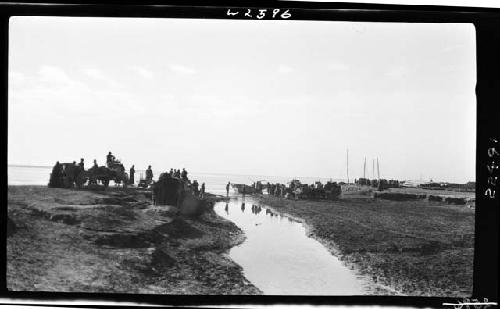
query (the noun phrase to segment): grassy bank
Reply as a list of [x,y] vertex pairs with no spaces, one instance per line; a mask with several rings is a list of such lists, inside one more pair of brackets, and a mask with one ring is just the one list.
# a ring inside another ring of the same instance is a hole
[[7,285],[10,290],[41,291],[105,292],[171,294],[260,294],[259,290],[244,278],[241,267],[233,262],[226,254],[229,248],[243,241],[242,231],[232,223],[217,216],[212,210],[197,218],[190,218],[179,215],[175,209],[167,206],[152,206],[148,197],[134,189],[125,191],[113,189],[98,192],[58,189],[35,186],[8,186],[8,216],[15,224],[15,232],[7,238]]
[[420,296],[471,296],[472,290],[474,223],[474,210],[466,207],[426,201],[406,201],[402,202],[373,199],[367,196],[352,196],[335,201],[295,201],[266,196],[261,198],[262,203],[270,206],[276,211],[301,219],[308,225],[311,235],[329,248],[332,253],[339,254],[343,261],[374,281],[402,294]]

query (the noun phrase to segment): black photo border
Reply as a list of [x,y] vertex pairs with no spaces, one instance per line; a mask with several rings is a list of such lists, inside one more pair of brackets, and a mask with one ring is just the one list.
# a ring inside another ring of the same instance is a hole
[[[1,61],[0,94],[3,136],[1,145],[4,164],[0,166],[2,186],[1,194],[0,235],[0,305],[15,299],[25,304],[35,304],[41,301],[49,303],[59,301],[112,301],[164,305],[244,305],[280,304],[339,305],[390,305],[444,308],[443,302],[457,303],[457,298],[443,297],[382,296],[282,296],[174,295],[123,294],[8,291],[6,283],[7,182],[8,76],[8,42],[9,16],[54,16],[101,17],[185,18],[240,19],[245,17],[227,15],[227,9],[267,9],[270,13],[273,9],[288,10],[291,14],[290,20],[320,20],[372,22],[437,23],[472,23],[476,30],[477,80],[476,88],[477,108],[476,165],[476,197],[473,293],[470,297],[482,301],[486,298],[490,301],[496,302],[498,298],[498,265],[499,199],[498,184],[492,187],[488,177],[499,176],[498,170],[491,172],[487,166],[493,161],[487,150],[500,142],[500,9],[462,7],[343,3],[288,1],[210,1],[163,1],[159,0],[129,1],[114,1],[110,0],[96,1],[50,1],[43,2],[23,1],[0,3],[0,57]],[[491,198],[485,194],[488,189],[496,189],[496,198]],[[86,304],[79,307],[100,307]],[[495,148],[500,151],[500,144]],[[263,19],[270,19],[269,15]]]

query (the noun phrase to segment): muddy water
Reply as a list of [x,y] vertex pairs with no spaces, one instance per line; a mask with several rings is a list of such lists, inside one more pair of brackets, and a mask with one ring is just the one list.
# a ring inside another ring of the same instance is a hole
[[314,239],[307,237],[303,224],[277,214],[273,214],[262,205],[251,198],[233,197],[229,203],[223,202],[217,203],[214,208],[217,214],[232,221],[245,232],[247,239],[240,245],[231,249],[229,254],[234,261],[243,267],[245,276],[265,294],[274,295],[356,295],[369,294],[369,283],[344,266],[339,259],[328,252],[326,248]]

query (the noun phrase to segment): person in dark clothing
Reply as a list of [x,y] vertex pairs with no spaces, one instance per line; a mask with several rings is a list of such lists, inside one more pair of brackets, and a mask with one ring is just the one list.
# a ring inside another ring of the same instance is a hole
[[152,173],[151,165],[149,165],[147,170],[146,171],[146,181],[149,183],[151,183],[153,179],[153,171]]
[[57,188],[62,187],[62,165],[61,165],[58,160],[53,168],[50,178],[49,185],[49,187],[53,188]]
[[205,193],[205,183],[202,183],[200,193],[200,197],[203,198]]
[[132,186],[135,182],[134,178],[135,170],[134,166],[133,164],[129,171],[129,184],[132,184]]
[[174,172],[173,168],[171,168],[169,174],[170,172],[170,176],[174,176]]
[[93,168],[97,168],[98,166],[97,162],[94,158],[93,164],[94,162],[93,167]]
[[115,160],[115,156],[113,155],[112,154],[110,151],[106,157],[106,162],[108,166],[109,167]]
[[197,180],[194,180],[192,184],[192,186],[193,192],[195,196],[198,196],[199,192],[199,187],[198,189],[199,184],[198,184]]
[[82,157],[79,164],[78,164],[82,172],[83,170],[84,172],[84,160]]
[[229,194],[230,182],[228,182],[226,186],[227,197]]
[[185,181],[189,181],[188,180],[187,174],[188,174],[186,170],[184,169],[186,168],[183,168],[181,174],[181,179]]
[[180,178],[180,170],[175,170],[174,175],[174,177],[179,178]]

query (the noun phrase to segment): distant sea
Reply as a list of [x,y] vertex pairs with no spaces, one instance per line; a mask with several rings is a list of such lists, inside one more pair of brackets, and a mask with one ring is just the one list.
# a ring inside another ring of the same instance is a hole
[[[291,177],[256,175],[241,175],[229,174],[207,173],[188,173],[189,179],[196,180],[201,184],[205,183],[207,192],[218,194],[225,194],[225,187],[228,182],[235,183],[240,183],[251,184],[256,181],[261,181],[273,183],[287,183],[293,178]],[[8,185],[48,185],[49,180],[52,167],[38,166],[8,165]],[[346,181],[342,179],[337,179],[314,177],[295,177],[303,183],[311,184],[317,181],[325,183],[329,180],[338,181]],[[135,182],[138,183],[141,177],[145,175],[145,170],[136,170],[135,177]],[[153,170],[155,180],[163,172]]]

